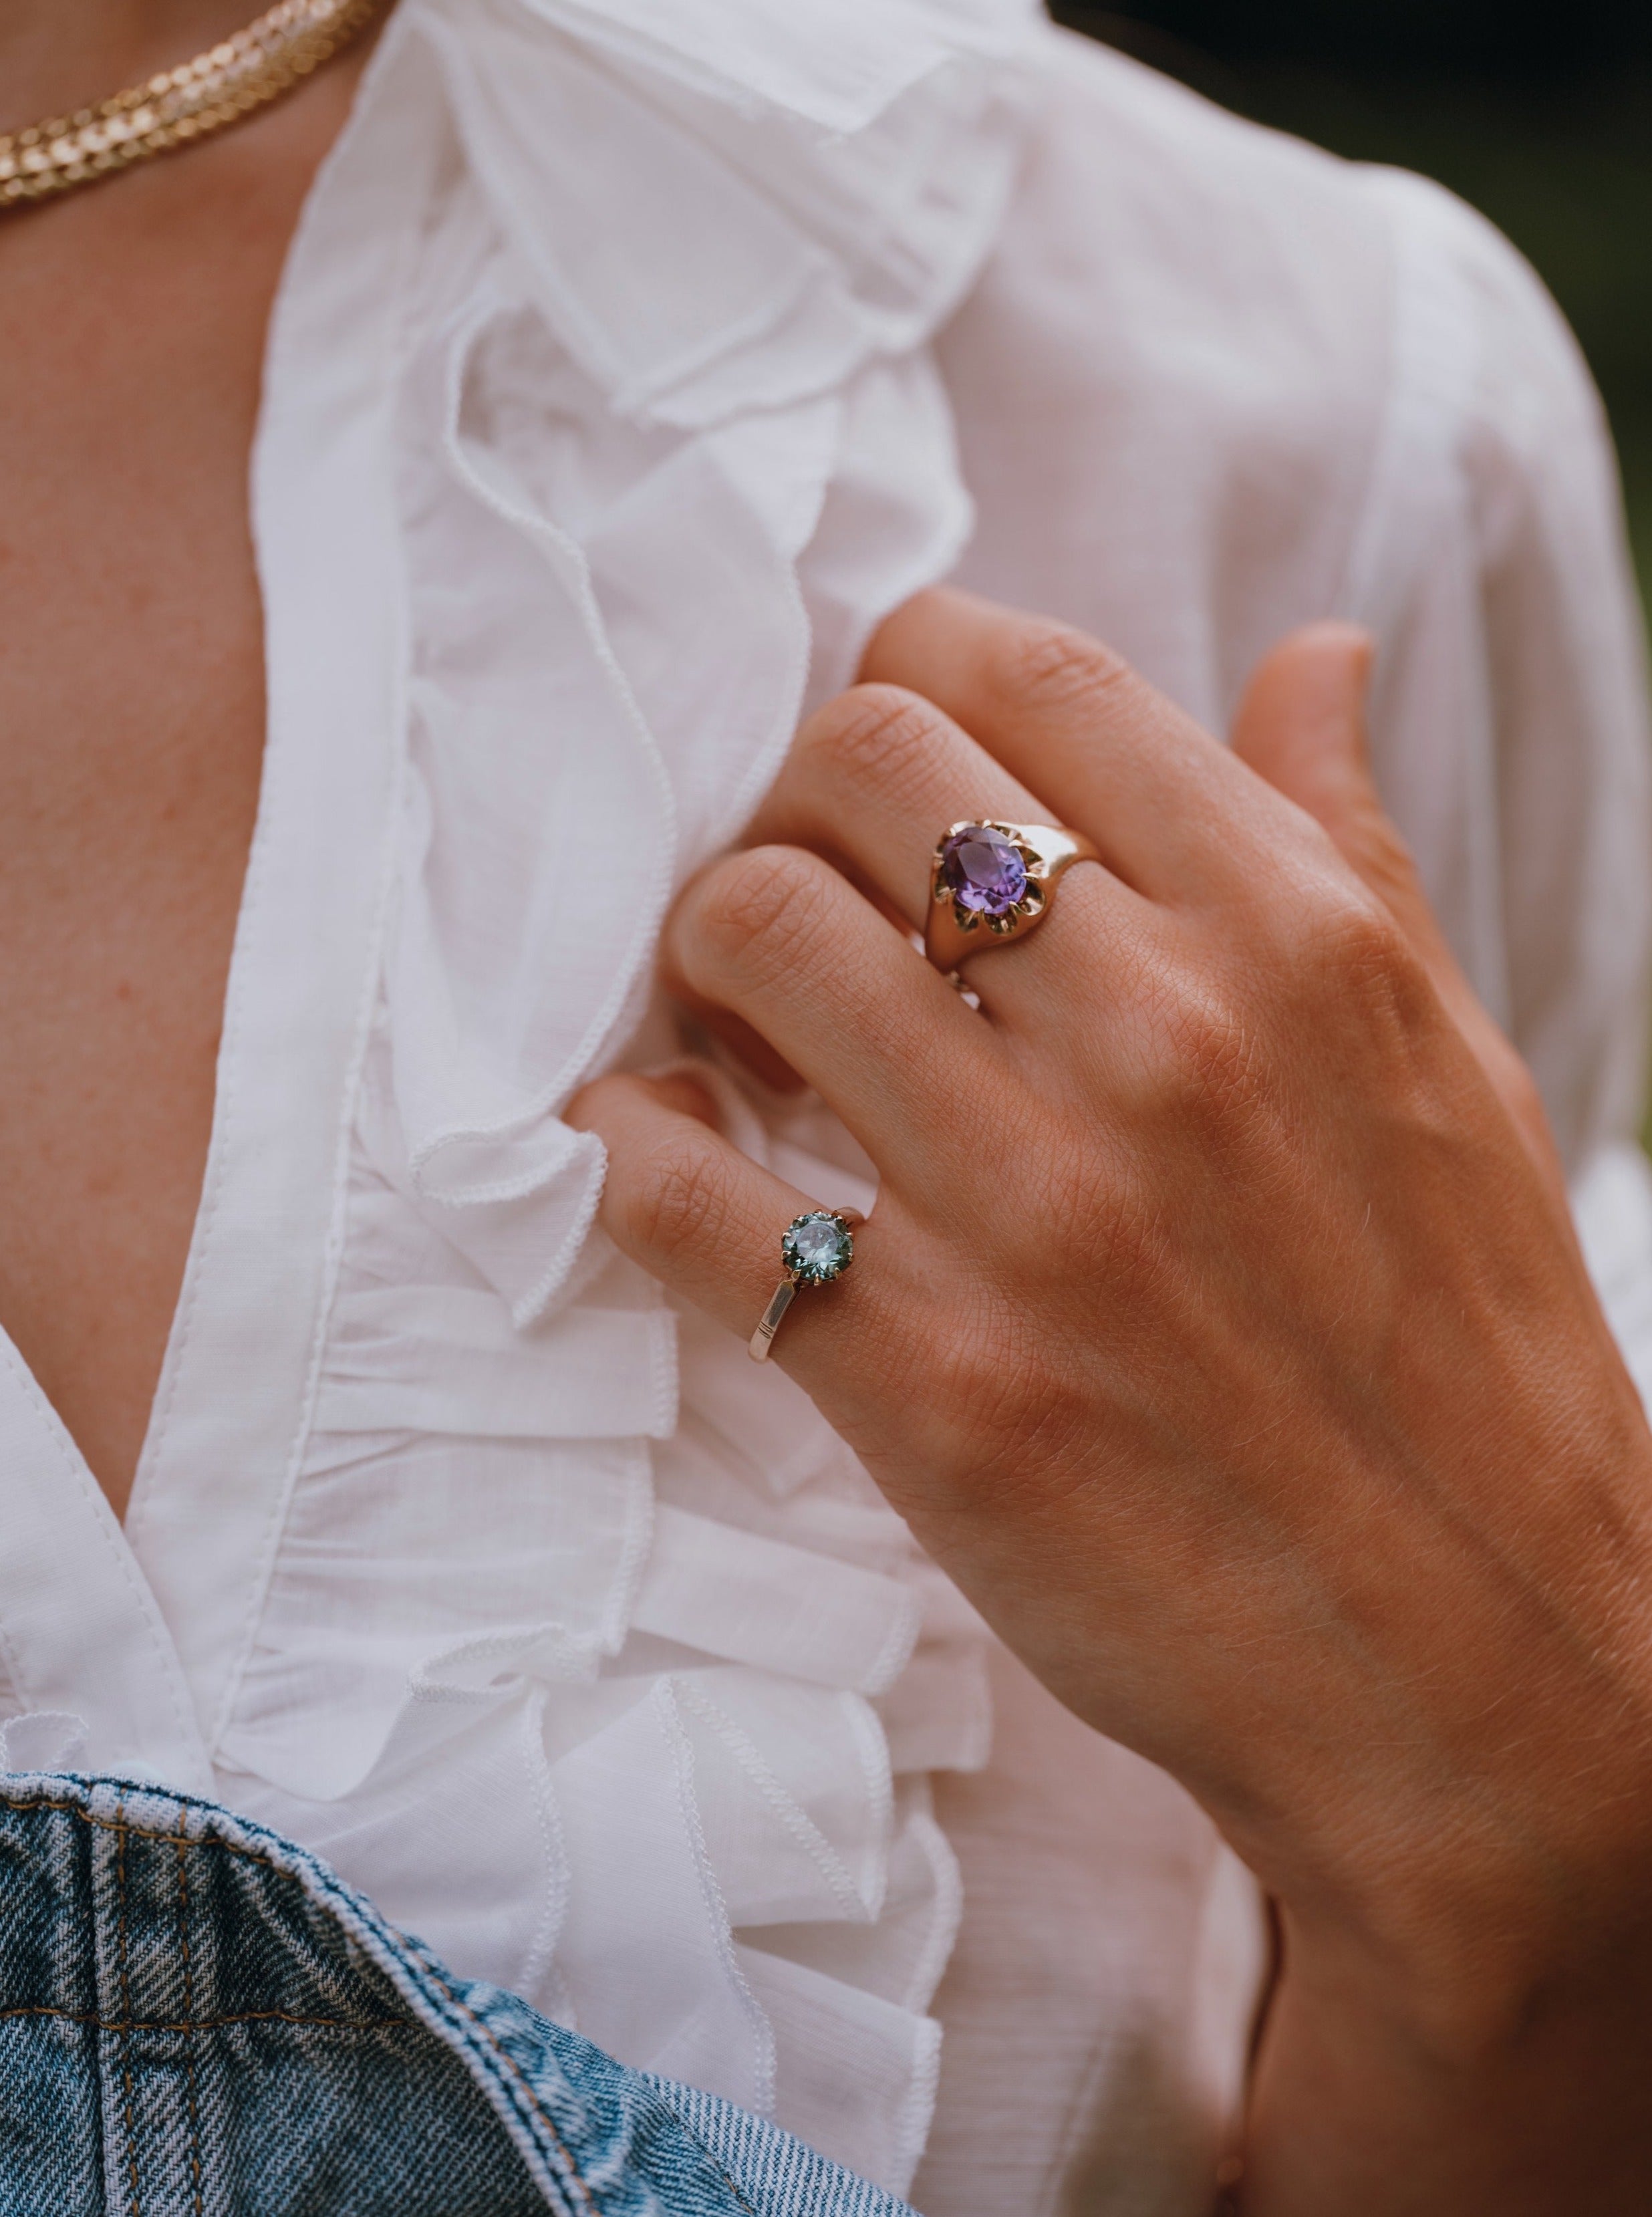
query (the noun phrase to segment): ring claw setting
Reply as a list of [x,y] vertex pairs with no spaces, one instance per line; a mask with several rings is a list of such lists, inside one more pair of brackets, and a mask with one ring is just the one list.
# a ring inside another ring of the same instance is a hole
[[985,820],[955,823],[940,837],[932,860],[931,900],[924,946],[928,960],[951,976],[970,954],[1026,935],[1042,921],[1051,906],[1060,875],[1073,861],[1100,859],[1093,843],[1082,836],[1062,827]]
[[766,1361],[780,1324],[800,1287],[818,1288],[833,1283],[848,1271],[854,1258],[854,1230],[864,1220],[858,1211],[807,1211],[792,1220],[780,1238],[780,1254],[785,1273],[749,1343],[749,1352],[753,1361]]

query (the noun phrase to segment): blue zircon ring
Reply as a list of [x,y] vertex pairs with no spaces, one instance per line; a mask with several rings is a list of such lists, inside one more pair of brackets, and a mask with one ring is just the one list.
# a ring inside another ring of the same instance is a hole
[[1052,904],[1060,875],[1075,861],[1100,859],[1090,840],[1063,827],[981,821],[953,824],[938,842],[932,861],[931,899],[924,944],[928,959],[946,974],[952,975],[970,955],[1026,935],[1041,923]]
[[810,1211],[794,1219],[781,1237],[780,1252],[784,1275],[749,1343],[749,1352],[754,1361],[767,1361],[777,1331],[800,1286],[817,1288],[835,1282],[852,1264],[854,1254],[854,1231],[864,1220],[858,1211]]

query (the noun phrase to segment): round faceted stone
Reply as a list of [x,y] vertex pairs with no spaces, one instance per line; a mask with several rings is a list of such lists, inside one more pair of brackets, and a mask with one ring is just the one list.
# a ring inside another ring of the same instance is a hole
[[940,876],[953,899],[964,908],[992,917],[1002,917],[1016,907],[1025,897],[1027,882],[1026,866],[1018,848],[991,827],[967,825],[948,836],[940,849]]
[[854,1244],[850,1230],[835,1216],[823,1211],[800,1215],[788,1228],[782,1238],[783,1257],[786,1269],[805,1282],[815,1284],[829,1283],[841,1275],[853,1260]]

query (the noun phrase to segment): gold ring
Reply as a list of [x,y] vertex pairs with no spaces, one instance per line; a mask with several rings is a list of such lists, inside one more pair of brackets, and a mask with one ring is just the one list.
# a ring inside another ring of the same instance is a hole
[[865,1220],[858,1211],[847,1209],[809,1211],[795,1218],[782,1235],[780,1244],[784,1275],[748,1345],[752,1360],[766,1362],[780,1325],[800,1286],[817,1288],[835,1282],[851,1267],[854,1254],[854,1231]]
[[952,824],[938,842],[932,861],[931,899],[924,944],[928,959],[945,974],[952,975],[969,955],[1026,935],[1048,914],[1060,875],[1075,861],[1101,859],[1093,843],[1081,834],[1057,826],[966,821]]

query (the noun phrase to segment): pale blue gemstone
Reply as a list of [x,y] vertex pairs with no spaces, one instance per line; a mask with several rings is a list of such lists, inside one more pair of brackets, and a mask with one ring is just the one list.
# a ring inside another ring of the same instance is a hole
[[816,1284],[829,1283],[841,1275],[853,1259],[854,1244],[849,1230],[829,1213],[814,1212],[798,1218],[783,1236],[782,1247],[785,1266],[804,1281]]

